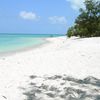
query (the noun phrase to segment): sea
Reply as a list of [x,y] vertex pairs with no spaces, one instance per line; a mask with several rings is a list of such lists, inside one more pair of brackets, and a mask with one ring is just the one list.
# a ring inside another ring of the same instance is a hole
[[5,52],[9,52],[19,50],[30,47],[34,47],[45,43],[45,41],[46,43],[45,38],[54,37],[65,36],[61,34],[7,34],[9,33],[5,34],[3,33],[1,34],[0,35],[0,53]]

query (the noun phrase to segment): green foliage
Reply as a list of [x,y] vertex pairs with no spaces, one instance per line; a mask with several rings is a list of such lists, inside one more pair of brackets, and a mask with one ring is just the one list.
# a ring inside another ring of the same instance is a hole
[[71,27],[68,29],[67,36],[70,37],[74,35],[74,27]]
[[80,9],[80,14],[75,21],[75,26],[73,28],[69,28],[68,32],[67,33],[68,38],[69,37],[74,36],[87,37],[100,36],[100,1],[89,0],[85,0],[84,5],[85,3],[85,9],[80,8],[82,9]]

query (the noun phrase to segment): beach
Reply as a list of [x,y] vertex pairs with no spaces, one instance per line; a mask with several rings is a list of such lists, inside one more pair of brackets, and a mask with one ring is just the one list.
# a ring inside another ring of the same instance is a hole
[[[27,84],[29,81],[29,76],[34,75],[40,76],[42,77],[47,75],[51,76],[56,75],[66,75],[79,79],[83,79],[89,76],[91,76],[95,77],[99,79],[100,77],[100,37],[88,38],[80,38],[76,37],[68,38],[65,36],[60,36],[62,37],[48,38],[45,40],[48,41],[48,42],[38,47],[25,50],[21,51],[22,52],[16,51],[15,53],[11,53],[6,55],[1,55],[0,58],[0,100],[26,100],[24,95],[22,95],[22,90],[19,88],[23,87],[27,88]],[[39,83],[39,81],[36,82]]]

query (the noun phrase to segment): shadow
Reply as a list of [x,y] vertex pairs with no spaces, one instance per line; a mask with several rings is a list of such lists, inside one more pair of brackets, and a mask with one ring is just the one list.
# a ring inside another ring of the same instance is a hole
[[25,89],[25,87],[19,89],[23,89],[23,95],[27,96],[25,100],[100,100],[100,79],[95,78],[90,76],[83,79],[78,79],[64,75],[58,75],[50,76],[40,77],[32,75],[28,77],[30,77],[30,83],[27,85],[30,87]]
[[90,76],[86,78],[82,79],[84,80],[78,79],[76,79],[72,77],[67,77],[67,75],[64,79],[63,77],[63,80],[70,81],[81,84],[88,84],[93,85],[99,87],[100,87],[100,79],[98,79],[94,77]]

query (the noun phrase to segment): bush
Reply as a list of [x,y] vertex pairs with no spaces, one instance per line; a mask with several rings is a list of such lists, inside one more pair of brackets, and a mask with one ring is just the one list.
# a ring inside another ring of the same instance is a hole
[[67,32],[67,36],[69,37],[73,36],[88,37],[100,36],[100,1],[90,0],[85,0],[84,5],[85,3],[85,9],[80,8],[82,9],[80,9],[80,14],[75,21],[75,23],[74,27],[69,28]]
[[70,27],[68,30],[67,35],[69,37],[74,36],[74,27]]

